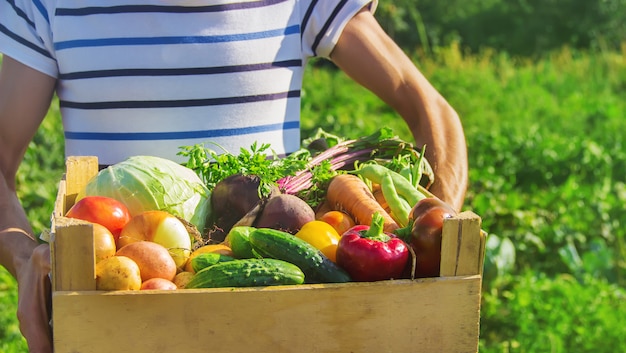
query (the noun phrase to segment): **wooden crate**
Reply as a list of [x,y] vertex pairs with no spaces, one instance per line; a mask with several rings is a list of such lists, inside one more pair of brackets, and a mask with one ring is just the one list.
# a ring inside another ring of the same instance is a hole
[[402,352],[478,352],[482,270],[485,236],[481,229],[481,219],[473,213],[465,212],[445,222],[443,234],[441,277],[415,280],[393,280],[368,283],[326,284],[248,288],[193,289],[170,291],[95,291],[93,229],[88,223],[62,217],[74,202],[77,193],[98,170],[97,159],[90,157],[70,157],[67,161],[67,172],[60,183],[52,224],[53,333],[55,353],[120,352],[147,353],[168,352],[231,352],[235,353],[254,352],[321,352]]

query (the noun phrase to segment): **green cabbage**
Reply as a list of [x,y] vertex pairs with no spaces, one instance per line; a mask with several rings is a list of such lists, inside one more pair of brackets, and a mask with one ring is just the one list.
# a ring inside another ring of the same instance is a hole
[[89,181],[84,191],[85,196],[94,195],[107,196],[118,200],[126,205],[132,216],[148,210],[161,210],[166,211],[187,221],[196,226],[199,231],[203,231],[211,209],[210,204],[210,191],[195,172],[188,168],[167,159],[150,156],[133,156],[123,161],[105,168]]

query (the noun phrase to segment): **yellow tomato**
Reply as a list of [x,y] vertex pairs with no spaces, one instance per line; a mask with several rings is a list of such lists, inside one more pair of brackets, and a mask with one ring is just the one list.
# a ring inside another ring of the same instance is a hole
[[318,249],[327,257],[334,262],[336,261],[336,251],[340,236],[333,226],[323,221],[315,220],[306,223],[302,227],[295,235],[297,237],[304,240]]
[[349,215],[345,213],[340,211],[332,210],[333,211],[328,211],[321,215],[318,220],[324,221],[334,227],[340,236],[341,235],[356,224],[354,221]]

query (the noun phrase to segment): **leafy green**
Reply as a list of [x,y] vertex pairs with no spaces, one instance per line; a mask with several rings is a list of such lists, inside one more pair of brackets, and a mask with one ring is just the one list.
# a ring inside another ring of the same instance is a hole
[[134,156],[110,166],[102,170],[87,183],[85,190],[85,195],[98,195],[111,197],[120,201],[126,205],[132,216],[148,210],[163,210],[180,217],[196,226],[202,233],[210,212],[210,193],[196,174],[190,169],[167,159],[150,156]]
[[[297,195],[312,206],[316,206],[324,199],[326,183],[342,170],[353,170],[359,162],[377,161],[390,164],[392,160],[400,160],[404,154],[416,162],[424,161],[420,166],[420,170],[432,171],[429,165],[418,154],[411,144],[401,139],[389,128],[382,128],[371,134],[357,138],[340,137],[319,129],[309,138],[303,140],[303,148],[285,157],[279,158],[271,149],[270,143],[258,145],[255,141],[249,149],[241,148],[237,155],[222,150],[220,153],[202,144],[181,147],[179,154],[188,159],[183,164],[197,173],[211,191],[219,181],[230,175],[237,174],[258,176],[261,180],[260,195],[267,196],[273,186],[278,186],[281,192]],[[402,167],[413,168],[408,159],[402,163]]]
[[195,171],[200,177],[208,188],[212,190],[218,182],[231,175],[237,174],[258,176],[261,181],[260,191],[261,196],[269,195],[272,186],[276,186],[276,181],[286,175],[293,175],[304,168],[310,155],[305,151],[299,151],[281,159],[272,149],[270,144],[259,144],[255,141],[249,149],[241,148],[238,154],[233,154],[227,151],[218,152],[208,147],[204,144],[198,144],[191,146],[183,146],[178,154],[187,158],[183,165]]

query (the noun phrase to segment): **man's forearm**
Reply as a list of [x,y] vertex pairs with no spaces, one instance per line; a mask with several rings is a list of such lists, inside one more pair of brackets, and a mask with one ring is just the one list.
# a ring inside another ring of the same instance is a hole
[[436,181],[430,190],[459,211],[463,203],[467,182],[467,159],[466,142],[460,120],[456,112],[431,84],[427,80],[403,52],[382,30],[370,13],[365,10],[355,16],[346,27],[331,57],[348,75],[373,92],[397,111],[406,122],[412,133],[418,148],[426,144],[426,157],[436,173]]
[[399,59],[401,72],[400,76],[405,78],[403,84],[399,85],[394,95],[390,99],[390,103],[406,121],[413,135],[418,147],[426,146],[426,157],[436,173],[435,183],[430,187],[432,192],[458,210],[462,207],[468,182],[468,169],[466,141],[462,125],[458,114],[439,92],[435,89],[408,59],[409,58]]
[[35,134],[49,107],[54,91],[56,79],[35,70],[5,55],[0,66],[0,265],[4,266],[15,276],[24,262],[30,259],[33,249],[38,245],[16,192],[15,177],[21,162],[30,142]]
[[[429,190],[447,202],[457,210],[462,208],[468,183],[468,169],[466,141],[461,123],[456,112],[442,97],[436,97],[424,113],[424,119],[435,119],[435,121],[423,122],[411,130],[418,146],[426,145],[425,156],[436,172],[436,180]],[[437,131],[429,131],[433,128]]]

